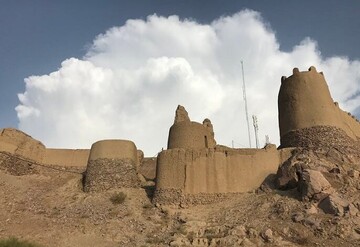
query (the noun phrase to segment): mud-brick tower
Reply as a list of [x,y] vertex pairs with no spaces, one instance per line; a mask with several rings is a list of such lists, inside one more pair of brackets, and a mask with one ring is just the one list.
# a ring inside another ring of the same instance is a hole
[[84,178],[84,192],[94,192],[105,191],[112,189],[135,187],[139,187],[140,183],[139,179],[137,175],[138,159],[137,149],[135,145],[132,141],[124,140],[104,140],[96,142],[92,145]]
[[190,121],[188,114],[184,107],[179,105],[176,110],[174,123],[171,127],[169,131],[168,145],[167,149],[180,148],[190,149],[207,148],[213,148],[217,145],[214,137],[213,127],[209,119],[204,119],[203,124],[199,123]]
[[322,72],[318,73],[315,67],[311,66],[308,71],[301,72],[296,68],[293,69],[293,74],[287,78],[284,75],[281,79],[281,85],[278,98],[279,124],[281,141],[281,147],[308,147],[315,146],[322,147],[339,145],[343,147],[353,145],[352,141],[356,141],[360,136],[360,125],[356,119],[350,114],[341,110],[336,102],[333,101],[329,89]]

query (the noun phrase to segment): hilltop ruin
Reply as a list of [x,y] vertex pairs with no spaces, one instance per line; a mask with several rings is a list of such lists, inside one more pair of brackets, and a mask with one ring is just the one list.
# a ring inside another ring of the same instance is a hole
[[143,163],[147,163],[147,175],[150,169],[156,170],[154,202],[161,204],[199,204],[212,202],[234,194],[255,190],[269,177],[275,174],[280,166],[290,158],[294,149],[299,147],[304,148],[340,149],[347,154],[348,161],[359,160],[359,152],[360,124],[354,116],[341,110],[331,96],[323,74],[316,71],[315,67],[311,67],[308,71],[300,72],[296,67],[290,77],[282,77],[278,100],[279,122],[281,144],[279,148],[270,144],[261,149],[237,149],[223,146],[216,143],[213,125],[209,119],[205,119],[202,123],[192,122],[183,106],[177,106],[174,123],[170,128],[169,132],[167,149],[159,153],[157,159],[143,159],[141,150],[137,150],[136,146],[133,142],[125,140],[105,140],[94,143],[90,149],[77,150],[63,149],[48,149],[40,142],[18,130],[12,129],[2,129],[0,133],[0,141],[1,169],[7,170],[16,175],[20,175],[33,172],[32,164],[37,164],[45,166],[77,167],[84,172],[84,191],[89,192],[105,191],[112,188],[131,187],[139,187],[143,181],[155,178],[146,178],[146,174],[141,169]]
[[168,144],[168,148],[158,154],[157,163],[156,189],[155,191],[154,202],[158,203],[173,204],[192,204],[207,203],[222,199],[235,193],[250,191],[258,188],[267,176],[276,172],[280,164],[290,157],[290,149],[277,150],[275,145],[270,144],[262,149],[238,149],[217,145],[214,136],[213,127],[209,119],[205,119],[202,124],[195,122],[191,122],[184,107],[178,106],[175,115],[175,120],[169,131]]
[[185,108],[179,105],[176,110],[174,122],[169,130],[167,149],[162,151],[155,157],[147,158],[130,140],[100,140],[87,149],[51,149],[19,130],[9,128],[0,130],[0,223],[0,238],[12,236],[29,239],[49,247],[92,246],[180,246],[320,246],[360,246],[360,125],[356,118],[341,110],[338,104],[333,102],[323,74],[312,67],[307,71],[300,72],[296,67],[290,77],[282,77],[278,100],[280,137],[281,145],[267,144],[263,149],[249,148],[230,148],[217,143],[212,122],[207,118],[201,123],[191,121]]

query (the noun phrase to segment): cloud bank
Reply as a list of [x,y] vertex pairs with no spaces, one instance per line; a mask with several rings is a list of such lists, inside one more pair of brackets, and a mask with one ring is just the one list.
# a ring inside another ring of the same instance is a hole
[[[71,58],[63,61],[59,70],[46,75],[32,76],[25,79],[26,87],[25,92],[19,95],[20,104],[16,108],[19,121],[19,128],[45,143],[48,147],[89,148],[93,142],[102,139],[130,139],[149,156],[155,155],[162,147],[166,148],[168,131],[174,119],[174,112],[178,104],[185,105],[192,120],[201,121],[205,118],[210,118],[214,126],[215,134],[218,143],[230,146],[233,140],[236,147],[248,147],[248,138],[242,88],[241,60],[244,62],[245,77],[249,114],[258,117],[260,143],[264,144],[266,135],[270,136],[270,141],[279,144],[279,137],[277,115],[277,95],[282,75],[291,76],[293,67],[305,70],[312,65],[325,74],[334,100],[339,102],[342,108],[356,113],[360,113],[360,61],[351,61],[345,57],[337,57],[323,58],[315,41],[306,37],[289,52],[282,51],[274,32],[257,11],[245,10],[230,16],[221,17],[208,24],[200,24],[193,20],[181,19],[176,16],[164,17],[153,15],[144,20],[129,20],[122,27],[113,27],[95,38],[83,59]],[[251,128],[252,143],[255,144],[253,128]]]

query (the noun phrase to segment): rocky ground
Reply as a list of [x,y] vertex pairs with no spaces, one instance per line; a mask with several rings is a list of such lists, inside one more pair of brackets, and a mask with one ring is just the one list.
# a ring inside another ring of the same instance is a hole
[[[350,155],[345,155],[334,149],[299,149],[294,150],[293,157],[283,164],[276,175],[272,176],[256,191],[237,195],[224,201],[208,205],[178,206],[152,205],[151,200],[153,189],[150,182],[140,188],[115,189],[104,192],[83,193],[82,169],[55,167],[44,167],[4,156],[0,156],[0,239],[12,236],[32,241],[41,245],[50,247],[91,246],[109,247],[122,246],[360,246],[360,187],[359,176],[360,164]],[[113,200],[121,192],[125,195],[119,200]]]

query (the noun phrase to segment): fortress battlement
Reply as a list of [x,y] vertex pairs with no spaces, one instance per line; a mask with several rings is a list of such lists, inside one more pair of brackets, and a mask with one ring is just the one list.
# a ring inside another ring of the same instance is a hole
[[[289,82],[288,78],[297,77],[306,76],[315,78],[318,77],[324,77],[323,72],[317,72],[316,68],[313,66],[312,66],[307,70],[309,71],[301,71],[297,68],[295,68],[293,69],[293,73],[292,75],[288,77],[284,76],[281,77],[281,83],[285,82]],[[315,79],[314,81],[316,81]]]

